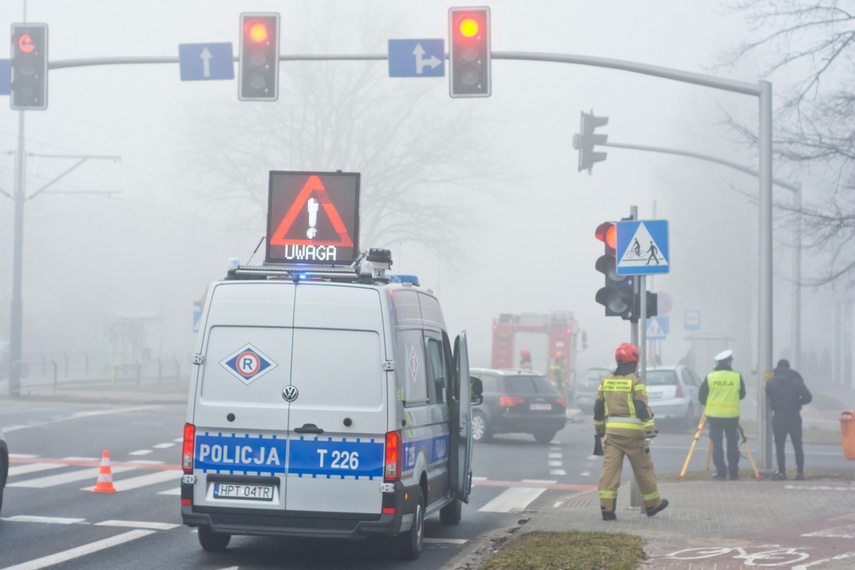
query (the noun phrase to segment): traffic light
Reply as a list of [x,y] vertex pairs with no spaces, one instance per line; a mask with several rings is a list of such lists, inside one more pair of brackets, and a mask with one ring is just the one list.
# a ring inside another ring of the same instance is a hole
[[604,243],[605,248],[604,255],[598,258],[595,266],[598,271],[605,275],[605,286],[596,292],[596,302],[605,306],[605,316],[619,316],[625,319],[630,319],[637,313],[632,276],[622,276],[617,274],[616,267],[616,225],[611,222],[605,222],[599,225],[595,233],[596,238]]
[[279,39],[279,13],[242,13],[240,17],[241,23],[241,35],[239,61],[239,101],[274,101],[278,99]]
[[[658,296],[656,292],[645,291],[646,299],[646,318],[658,316]],[[640,316],[640,294],[635,297],[636,299],[634,311],[634,315]]]
[[449,8],[449,23],[450,97],[486,97],[491,95],[491,85],[490,68],[491,64],[490,37],[490,11],[488,7],[476,8]]
[[46,23],[14,23],[11,28],[10,89],[10,108],[20,110],[44,110],[47,106],[48,50],[48,28]]
[[581,119],[580,132],[573,137],[573,147],[579,151],[578,171],[587,170],[591,174],[594,163],[606,160],[607,153],[603,152],[594,152],[594,146],[598,144],[603,144],[607,142],[608,135],[602,134],[594,134],[594,131],[597,127],[604,126],[608,123],[608,117],[596,117],[591,110],[590,114],[583,112],[581,114]]

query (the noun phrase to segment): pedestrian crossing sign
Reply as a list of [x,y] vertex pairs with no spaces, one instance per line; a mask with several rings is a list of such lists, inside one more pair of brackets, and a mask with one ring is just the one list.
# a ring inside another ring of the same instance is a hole
[[669,319],[666,315],[661,317],[651,317],[647,319],[646,336],[647,340],[665,340],[668,334],[670,326]]
[[616,227],[616,266],[618,275],[640,275],[668,273],[670,269],[669,257],[668,220],[648,220],[646,221],[633,221],[617,222]]

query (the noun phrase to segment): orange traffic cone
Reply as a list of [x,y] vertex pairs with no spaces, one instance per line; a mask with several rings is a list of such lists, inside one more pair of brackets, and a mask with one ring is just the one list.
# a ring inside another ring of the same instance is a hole
[[96,485],[91,491],[108,493],[117,491],[113,485],[109,454],[107,450],[104,450],[102,457],[99,474]]

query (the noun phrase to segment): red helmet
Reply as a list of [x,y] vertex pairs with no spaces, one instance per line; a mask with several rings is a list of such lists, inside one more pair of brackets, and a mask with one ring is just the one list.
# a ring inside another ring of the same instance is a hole
[[557,353],[556,351],[555,358],[558,359],[562,359],[563,357],[563,352],[559,351]]
[[615,350],[615,356],[616,362],[639,362],[640,352],[639,348],[629,343],[623,343]]
[[529,358],[531,357],[531,353],[528,349],[524,349],[520,351],[520,356],[525,358]]

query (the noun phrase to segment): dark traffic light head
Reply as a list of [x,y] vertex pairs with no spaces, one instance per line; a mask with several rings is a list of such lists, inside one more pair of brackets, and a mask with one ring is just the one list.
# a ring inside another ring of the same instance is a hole
[[10,108],[21,110],[44,110],[47,106],[48,50],[48,29],[47,24],[42,23],[12,24],[11,35],[10,81]]
[[449,8],[449,84],[451,97],[485,97],[491,95],[490,11],[488,7],[476,8]]
[[239,100],[274,101],[278,99],[279,39],[279,13],[243,13],[240,17],[241,21],[239,67]]

